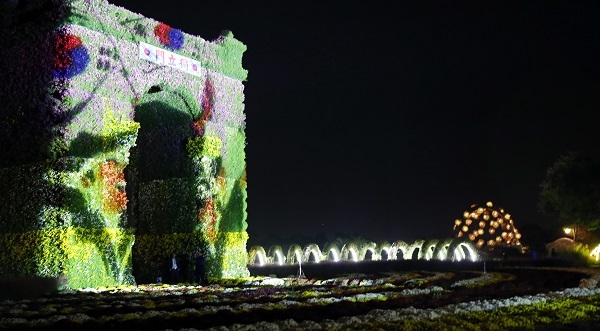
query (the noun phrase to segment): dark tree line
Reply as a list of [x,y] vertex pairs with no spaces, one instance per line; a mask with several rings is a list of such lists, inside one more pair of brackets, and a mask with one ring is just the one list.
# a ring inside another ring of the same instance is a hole
[[542,183],[539,203],[538,207],[543,213],[557,217],[567,225],[577,226],[591,231],[600,229],[600,152],[570,152],[561,156],[547,171],[546,177]]

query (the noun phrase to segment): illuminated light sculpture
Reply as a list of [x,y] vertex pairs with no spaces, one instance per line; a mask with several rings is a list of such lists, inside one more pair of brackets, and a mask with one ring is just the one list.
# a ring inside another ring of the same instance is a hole
[[401,240],[400,240],[393,242],[393,243],[391,247],[391,254],[392,260],[396,260],[398,255],[398,251],[402,253],[403,259],[407,259],[407,251],[409,246],[410,245],[405,242]]
[[359,250],[358,259],[361,261],[365,259],[367,252],[371,252],[371,259],[374,260],[379,260],[380,258],[379,253],[376,248],[378,248],[377,247],[376,243],[372,242],[368,242],[368,243],[361,245]]
[[295,264],[302,260],[303,256],[303,251],[302,249],[299,245],[295,244],[293,245],[289,246],[287,255],[286,260],[289,264]]
[[[359,243],[351,242],[346,243],[340,251],[335,244],[329,243],[322,252],[317,244],[310,244],[303,248],[295,243],[288,248],[288,256],[285,260],[285,265],[290,265],[309,262],[311,253],[315,258],[314,263],[345,261],[361,262],[365,260],[366,254],[361,254],[361,252],[371,251],[373,255],[373,260],[377,260],[377,253],[380,249],[389,252],[387,261],[397,260],[397,251],[403,252],[403,260],[411,260],[414,256],[420,260],[462,261],[464,260],[477,261],[479,257],[475,245],[470,241],[457,238],[442,240],[418,240],[410,244],[400,240],[390,245],[387,241],[377,244],[373,242],[363,242]],[[277,246],[272,246],[267,255],[261,246],[254,246],[249,250],[247,260],[249,265],[280,264],[273,257],[276,251],[283,251]],[[329,259],[328,255],[332,255],[333,259]]]
[[314,244],[309,244],[304,248],[304,252],[302,258],[302,262],[306,262],[310,261],[310,255],[314,256],[315,260],[316,263],[320,263],[323,258],[321,251],[318,245]]
[[285,264],[285,260],[286,258],[280,245],[274,245],[269,248],[267,255],[268,259],[270,263],[274,263],[280,265],[281,265]]
[[[471,232],[467,237],[475,244],[478,249],[485,248],[492,249],[497,246],[520,246],[521,235],[515,226],[510,214],[505,212],[503,208],[495,208],[492,202],[487,202],[484,207],[474,204],[471,206],[472,210],[463,212],[463,216],[465,219],[460,222],[454,221],[454,228],[457,238],[461,238],[465,234]],[[477,228],[469,227],[476,220]],[[500,232],[499,236],[496,235],[496,231]]]
[[358,245],[352,242],[351,242],[344,245],[341,250],[341,256],[343,260],[358,262],[360,258],[359,253],[360,251]]
[[[409,245],[404,255],[404,259],[412,259],[414,255],[415,257],[415,252],[417,251],[420,253],[422,251],[422,247],[425,242],[425,240],[416,240],[416,241]],[[418,254],[417,257],[418,259]]]
[[[336,262],[340,261],[341,257],[341,253],[339,248],[338,247],[335,243],[330,243],[326,246],[325,247],[323,251],[322,251],[325,256],[324,260],[329,261]],[[331,259],[329,258],[331,255]]]
[[[384,241],[377,244],[375,249],[377,253],[377,260],[383,260],[383,255],[384,251],[386,255],[386,260],[392,260],[392,251],[391,246],[392,246],[389,242],[385,241]],[[375,260],[375,258],[372,259]]]
[[422,243],[420,248],[419,250],[419,254],[418,258],[428,260],[432,259],[435,248],[439,241],[435,239],[431,239],[426,241]]
[[266,264],[269,260],[266,253],[265,252],[264,248],[261,246],[255,245],[250,248],[248,252],[248,263],[251,264],[256,264],[256,260],[258,257],[259,262],[257,263],[261,266]]
[[[451,243],[457,239],[453,239],[449,239],[438,241],[432,254],[432,259],[438,260],[442,260],[442,261],[447,259],[448,251],[448,249]],[[459,241],[462,239],[458,239],[459,240]]]
[[0,78],[7,83],[0,86],[0,136],[10,137],[10,144],[0,159],[0,245],[4,250],[0,257],[0,276],[24,276],[65,277],[70,288],[109,286],[153,282],[162,266],[162,258],[177,252],[182,257],[205,251],[207,276],[217,278],[247,277],[246,189],[244,88],[247,72],[241,65],[246,46],[225,30],[215,41],[207,41],[109,3],[105,0],[31,0],[2,5],[2,14],[12,26],[0,32]]

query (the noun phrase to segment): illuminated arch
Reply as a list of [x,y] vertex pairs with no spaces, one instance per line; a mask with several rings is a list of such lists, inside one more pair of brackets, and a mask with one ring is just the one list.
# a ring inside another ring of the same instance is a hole
[[[425,240],[417,240],[407,247],[406,252],[403,253],[403,256],[404,260],[411,259],[412,259],[415,250],[418,249],[419,249],[419,253],[421,250],[421,248],[425,242]],[[408,259],[407,257],[408,255]]]
[[261,266],[266,264],[268,260],[264,248],[261,246],[255,245],[250,248],[248,255],[248,264],[253,265],[254,265],[257,257],[258,257],[259,261],[259,265]]
[[[315,257],[315,262],[328,261],[330,253],[334,262],[341,260],[350,261],[364,261],[366,252],[371,251],[374,260],[380,260],[384,250],[388,255],[388,260],[393,260],[397,258],[397,252],[402,251],[404,259],[412,259],[416,249],[420,250],[417,255],[418,259],[430,260],[434,259],[439,260],[459,261],[466,260],[477,261],[479,257],[476,246],[466,238],[456,238],[440,240],[435,239],[425,240],[417,240],[411,244],[399,240],[390,245],[388,242],[384,241],[377,244],[373,242],[367,242],[359,246],[354,242],[349,242],[340,249],[335,243],[329,243],[322,252],[318,245],[313,243],[309,244],[303,249],[295,243],[289,247],[287,256],[284,256],[281,246],[275,245],[271,246],[267,254],[262,246],[257,245],[250,248],[248,255],[248,265],[257,265],[256,261],[258,257],[258,265],[277,263],[281,265],[299,263],[297,261],[308,262],[312,253]],[[600,259],[600,246],[592,252],[592,256]]]
[[367,253],[369,251],[371,252],[372,260],[377,260],[378,258],[378,253],[376,250],[376,243],[372,242],[369,242],[362,244],[359,249],[358,260],[360,261],[364,261]]
[[433,258],[435,259],[442,260],[446,260],[448,256],[448,248],[454,239],[450,238],[447,239],[439,241],[435,248],[433,252]]
[[302,258],[302,262],[308,262],[310,258],[310,254],[312,253],[314,255],[316,264],[317,263],[324,259],[323,258],[321,251],[317,244],[311,243],[313,244],[309,244],[304,248],[304,252]]
[[279,264],[277,265],[282,265],[286,263],[286,258],[280,245],[273,245],[269,248],[267,256],[269,260],[270,263]]
[[472,261],[478,261],[478,256],[477,249],[473,243],[467,239],[463,238],[455,238],[449,245],[447,250],[448,254],[447,259],[451,261],[459,261],[463,260],[467,258],[465,250],[469,253],[469,259]]
[[295,244],[294,244],[289,247],[286,260],[289,264],[293,264],[297,263],[302,260],[302,249],[299,245]]
[[463,219],[455,219],[453,228],[456,233],[456,238],[465,238],[474,243],[477,248],[484,248],[482,247],[492,248],[498,246],[512,246],[521,245],[520,241],[521,235],[515,225],[511,215],[502,208],[494,207],[493,202],[487,202],[485,206],[480,206],[476,204],[471,205],[471,211],[463,211]]
[[326,245],[324,250],[323,251],[324,260],[330,261],[329,260],[329,259],[330,252],[333,258],[333,262],[337,262],[341,259],[341,255],[340,250],[336,244],[334,243],[330,243]]
[[392,258],[393,260],[397,260],[397,255],[398,251],[401,251],[403,255],[403,259],[406,259],[406,253],[408,249],[409,245],[405,242],[401,240],[397,240],[392,244],[391,249]]
[[341,254],[341,259],[344,260],[348,261],[350,256],[351,258],[352,256],[352,261],[356,261],[355,262],[359,261],[359,253],[360,251],[356,244],[352,243],[347,243],[342,247]]
[[381,241],[383,242],[379,242],[376,247],[376,250],[378,254],[378,260],[382,260],[383,258],[383,252],[385,251],[387,256],[387,260],[390,260],[391,258],[391,245],[390,243],[386,241]]
[[433,239],[425,241],[424,241],[420,248],[419,253],[418,259],[423,259],[428,260],[432,259],[433,255],[433,251],[438,243],[438,239]]

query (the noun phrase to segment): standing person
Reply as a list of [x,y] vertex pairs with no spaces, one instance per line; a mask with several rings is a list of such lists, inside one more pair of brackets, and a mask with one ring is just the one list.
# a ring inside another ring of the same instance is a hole
[[205,259],[203,253],[200,251],[196,254],[195,259],[195,281],[200,285],[205,284],[207,283],[206,279],[205,270]]
[[179,279],[179,271],[180,269],[178,264],[177,257],[175,253],[173,253],[169,263],[170,269],[170,274],[171,278],[170,280],[172,284],[177,284]]

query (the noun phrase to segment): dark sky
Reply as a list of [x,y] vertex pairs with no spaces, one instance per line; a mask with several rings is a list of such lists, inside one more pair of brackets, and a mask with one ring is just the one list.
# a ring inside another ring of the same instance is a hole
[[474,203],[493,202],[511,214],[517,227],[529,223],[548,224],[552,219],[537,211],[539,188],[547,169],[566,151],[600,148],[600,130],[597,119],[600,106],[600,1],[373,1],[356,3],[335,1],[290,2],[280,1],[275,6],[247,2],[241,7],[226,1],[164,1],[114,0],[110,2],[210,41],[226,28],[248,47],[242,65],[250,72],[244,88],[247,120],[248,219],[250,242],[260,243],[269,233],[287,237],[297,234],[313,236],[323,232],[332,237],[337,233],[358,234],[370,240],[406,240],[453,237],[452,222]]

